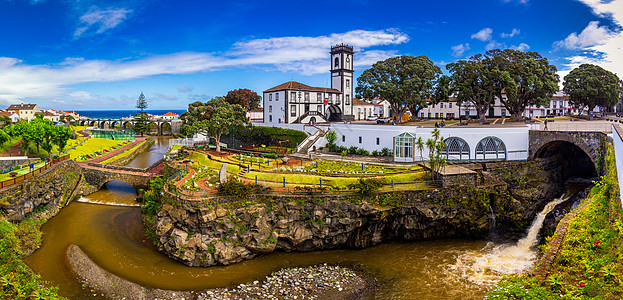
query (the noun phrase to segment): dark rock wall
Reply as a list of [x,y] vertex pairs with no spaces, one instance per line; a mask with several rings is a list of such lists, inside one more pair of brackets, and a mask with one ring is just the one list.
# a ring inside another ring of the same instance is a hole
[[82,170],[74,161],[68,160],[54,165],[42,173],[34,177],[15,185],[0,190],[0,213],[6,216],[8,221],[20,221],[31,214],[35,210],[46,205],[59,206],[63,206],[72,196],[77,189],[82,177]]

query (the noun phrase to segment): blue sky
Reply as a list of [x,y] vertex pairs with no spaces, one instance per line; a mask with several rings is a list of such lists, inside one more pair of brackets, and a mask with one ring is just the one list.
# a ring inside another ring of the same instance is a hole
[[445,71],[445,64],[496,48],[512,48],[539,52],[558,68],[561,78],[580,63],[594,63],[623,76],[623,0],[604,1],[592,0],[371,1],[365,0],[341,1],[152,1],[130,0],[123,1],[67,0],[0,0],[0,107],[19,102],[37,103],[43,108],[82,110],[89,109],[133,109],[140,92],[144,92],[151,109],[186,109],[189,102],[208,99],[238,88],[248,88],[259,92],[291,79],[315,86],[328,86],[329,47],[342,42],[355,46],[355,78],[376,61],[397,55],[426,55]]

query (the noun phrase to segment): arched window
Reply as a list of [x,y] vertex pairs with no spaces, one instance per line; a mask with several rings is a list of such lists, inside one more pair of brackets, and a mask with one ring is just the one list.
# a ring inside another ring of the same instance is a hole
[[346,68],[350,68],[350,59],[347,55],[346,62]]
[[444,140],[445,146],[443,152],[443,156],[448,160],[469,160],[470,150],[469,146],[467,142],[461,138],[457,137],[450,137]]
[[335,68],[337,68],[339,67],[339,59],[337,56],[335,59],[335,64],[334,62]]
[[475,158],[478,159],[483,159],[487,160],[491,159],[496,160],[506,160],[506,149],[505,145],[502,140],[496,137],[490,137],[492,136],[481,139],[476,147],[476,151]]

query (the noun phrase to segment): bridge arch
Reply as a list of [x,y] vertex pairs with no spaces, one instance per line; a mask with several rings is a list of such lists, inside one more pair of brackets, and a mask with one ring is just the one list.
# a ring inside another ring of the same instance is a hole
[[555,164],[562,165],[571,173],[567,176],[574,177],[592,177],[603,174],[603,154],[607,137],[604,133],[598,132],[562,132],[530,131],[530,157],[534,159],[542,159],[555,160]]
[[159,125],[159,134],[162,135],[168,134],[168,135],[172,134],[172,127],[169,121],[161,121],[161,122]]

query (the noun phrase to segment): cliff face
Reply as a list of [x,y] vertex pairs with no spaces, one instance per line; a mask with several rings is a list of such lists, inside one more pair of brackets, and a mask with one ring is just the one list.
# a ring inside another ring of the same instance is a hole
[[10,221],[21,221],[39,207],[49,205],[57,209],[61,207],[71,198],[80,182],[82,175],[82,170],[75,162],[67,160],[54,165],[42,173],[37,175],[18,184],[5,188],[0,191],[0,212]]
[[326,195],[321,197],[296,198],[270,197],[250,199],[229,205],[181,205],[166,198],[166,193],[159,209],[146,225],[153,234],[158,249],[173,258],[191,266],[225,265],[252,258],[260,254],[276,251],[306,251],[342,248],[358,248],[371,246],[384,241],[397,240],[410,241],[428,239],[466,237],[481,238],[489,234],[491,229],[506,237],[521,237],[537,212],[551,199],[558,188],[550,185],[551,180],[538,163],[528,162],[521,164],[505,165],[500,169],[480,173],[481,184],[479,188],[467,185],[435,190],[395,192],[362,198],[356,196],[344,197]]
[[[154,219],[152,230],[156,233],[158,249],[190,266],[226,265],[254,257],[259,254],[277,251],[307,251],[340,248],[355,248],[366,247],[390,240],[417,240],[435,238],[484,236],[488,231],[488,207],[480,201],[469,207],[462,204],[473,203],[467,196],[460,196],[465,189],[461,188],[453,191],[439,191],[435,194],[426,194],[422,192],[408,192],[383,195],[363,201],[356,198],[346,199],[324,198],[288,200],[282,199],[260,199],[247,206],[236,208],[213,207],[193,209],[170,204],[162,205]],[[462,200],[448,205],[441,204],[443,198],[451,194]],[[391,205],[379,205],[387,197],[393,197]]]

